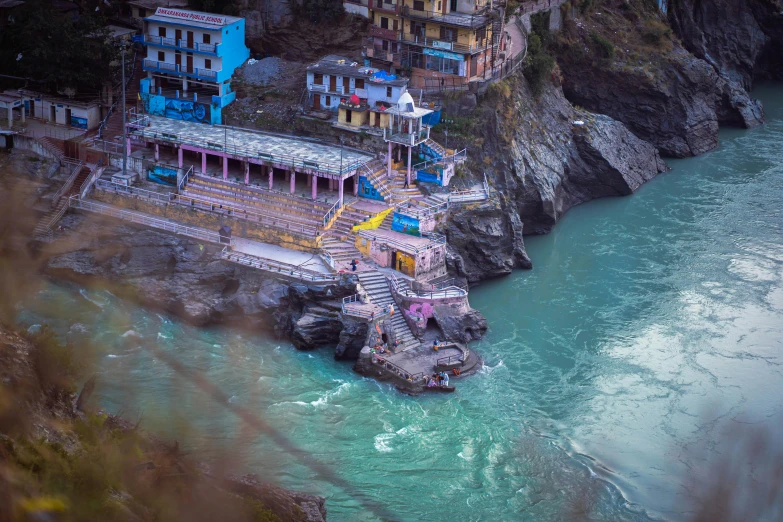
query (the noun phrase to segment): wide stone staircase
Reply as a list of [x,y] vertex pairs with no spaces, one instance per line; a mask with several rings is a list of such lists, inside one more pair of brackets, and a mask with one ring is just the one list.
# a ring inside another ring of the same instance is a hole
[[[226,181],[221,178],[191,175],[186,185],[180,194],[185,197],[190,197],[217,205],[230,206],[239,211],[244,210],[248,212],[290,223],[294,225],[299,225],[311,235],[325,231],[324,217],[331,208],[330,204],[310,199],[248,185]],[[296,226],[286,229],[295,230]]]
[[[358,272],[357,275],[361,284],[373,303],[381,307],[385,307],[390,304],[396,306],[385,276],[381,272],[375,271],[370,271],[366,272]],[[420,341],[414,336],[403,316],[403,312],[398,309],[390,319],[391,324],[394,329],[395,337],[400,344],[395,351],[399,352],[415,348],[421,345]]]

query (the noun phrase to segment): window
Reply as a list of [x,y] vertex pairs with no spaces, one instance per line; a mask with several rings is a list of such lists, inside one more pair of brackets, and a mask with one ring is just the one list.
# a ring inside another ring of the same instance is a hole
[[396,19],[394,20],[393,21],[393,29],[396,33],[398,30],[398,20]]
[[328,107],[332,106],[331,105],[331,97],[329,96],[325,96],[325,105]]
[[204,64],[205,69],[211,69],[212,65],[211,59],[205,59],[204,62],[205,66]]
[[422,38],[426,36],[426,24],[419,22],[415,22],[411,21],[411,34]]
[[385,17],[380,17],[380,25],[382,29],[388,29],[389,27],[389,19]]
[[365,83],[363,79],[355,79],[355,88],[358,89],[362,89],[365,87]]
[[392,87],[388,87],[387,85],[386,92],[386,96],[387,98],[391,98],[392,96]]
[[161,62],[165,62],[165,52],[161,51],[158,51],[158,61]]
[[203,34],[203,43],[206,44],[210,44],[211,42],[211,36],[212,35],[204,33],[206,34]]
[[158,36],[164,38],[166,37],[166,28],[164,27],[159,27],[158,30]]
[[317,73],[314,74],[313,84],[318,85],[323,85],[323,74]]
[[417,11],[424,11],[424,1],[422,0],[414,0],[413,5],[413,9]]
[[346,121],[347,123],[351,123],[352,119],[352,111],[348,110],[346,110]]
[[143,18],[146,17],[146,9],[142,8],[139,8],[138,11],[138,16],[139,18]]
[[387,40],[383,40],[382,43],[382,47],[383,51],[388,51],[389,46],[389,42]]
[[448,42],[455,42],[457,39],[457,35],[456,31],[452,28],[448,28],[441,25],[440,30],[440,40]]

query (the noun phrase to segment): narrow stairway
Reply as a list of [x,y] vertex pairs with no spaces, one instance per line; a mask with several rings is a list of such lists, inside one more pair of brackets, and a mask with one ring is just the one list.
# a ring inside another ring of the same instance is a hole
[[[396,306],[385,276],[381,273],[377,271],[357,272],[360,283],[369,296],[372,302],[377,305],[383,307],[389,304]],[[405,320],[401,311],[397,310],[391,318],[390,321],[395,333],[396,338],[400,343],[396,351],[399,352],[418,347],[421,343],[413,334]]]

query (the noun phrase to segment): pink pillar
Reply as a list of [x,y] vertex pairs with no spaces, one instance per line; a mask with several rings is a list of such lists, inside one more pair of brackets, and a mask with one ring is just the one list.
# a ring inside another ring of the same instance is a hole
[[183,160],[183,150],[180,146],[180,148],[178,148],[178,166],[179,168],[183,168],[184,161]]
[[391,177],[392,165],[392,145],[390,140],[388,143],[387,164],[387,177]]
[[312,195],[312,199],[315,200],[317,199],[317,178],[315,175],[311,175]]
[[202,152],[201,155],[202,162],[201,165],[201,171],[205,176],[206,172],[207,156],[206,152]]
[[353,195],[356,196],[358,195],[358,193],[359,184],[358,179],[359,177],[358,172],[354,174],[353,179],[354,183],[353,188]]
[[157,163],[159,160],[159,146],[156,142],[155,147],[154,158]]
[[295,171],[290,171],[290,193],[293,194],[295,193]]
[[343,205],[343,194],[344,190],[343,183],[343,179],[338,180],[338,188],[339,186],[338,195],[338,202],[339,200],[338,208],[341,208]]
[[408,156],[407,177],[407,181],[410,186],[411,181],[412,153],[412,147],[408,145]]
[[267,169],[268,173],[268,179],[269,189],[272,190],[273,188],[273,167],[264,167]]
[[244,162],[245,174],[245,184],[248,185],[249,183],[249,167],[250,163],[247,161]]
[[224,156],[221,156],[222,160],[223,172],[223,179],[227,181],[228,175],[228,158]]

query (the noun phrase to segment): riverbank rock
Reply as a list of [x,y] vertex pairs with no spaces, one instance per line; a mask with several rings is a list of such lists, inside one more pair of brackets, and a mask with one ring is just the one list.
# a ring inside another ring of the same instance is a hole
[[343,315],[341,319],[342,323],[342,329],[339,334],[339,341],[335,351],[335,359],[342,360],[353,360],[358,358],[361,351],[364,346],[370,326],[368,322],[364,320],[356,319]]

